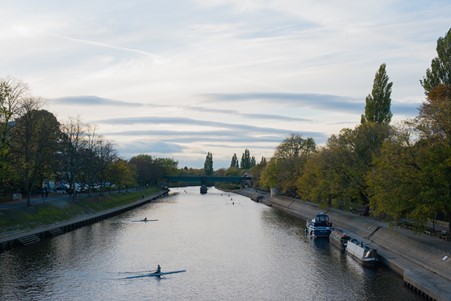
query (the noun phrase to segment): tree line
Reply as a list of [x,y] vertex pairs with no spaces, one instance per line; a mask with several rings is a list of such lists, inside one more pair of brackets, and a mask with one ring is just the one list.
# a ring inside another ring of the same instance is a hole
[[174,174],[177,169],[178,162],[167,158],[153,158],[148,155],[139,155],[126,160],[120,157],[112,142],[105,140],[102,136],[97,134],[94,126],[83,122],[78,118],[71,118],[67,121],[61,122],[50,112],[43,109],[44,101],[37,97],[32,96],[26,84],[16,79],[0,79],[0,198],[9,200],[12,193],[20,193],[26,196],[29,206],[32,194],[51,189],[49,182],[54,181],[67,183],[69,191],[75,199],[78,191],[84,190],[90,194],[93,189],[104,190],[113,186],[120,190],[138,185],[142,186],[155,185],[163,175]]
[[[353,128],[344,128],[340,132],[329,137],[325,146],[318,147],[313,138],[305,138],[300,135],[292,134],[279,144],[268,162],[264,157],[259,164],[255,164],[255,158],[251,158],[248,149],[242,154],[241,166],[235,153],[229,168],[217,170],[214,174],[236,176],[249,171],[252,175],[255,188],[267,189],[274,188],[284,195],[311,201],[326,207],[348,208],[369,206],[372,210],[372,214],[395,222],[405,218],[414,222],[418,227],[422,227],[430,220],[439,219],[448,221],[451,229],[451,56],[451,28],[445,36],[437,40],[437,54],[420,83],[424,90],[425,100],[420,106],[418,116],[395,125],[391,125],[391,95],[393,84],[389,79],[386,69],[386,64],[381,64],[375,75],[372,90],[365,100],[365,110],[361,117],[360,124]],[[204,172],[213,173],[213,154],[209,153],[206,160]]]
[[366,98],[365,111],[362,115],[360,124],[354,128],[345,128],[335,135],[329,137],[324,147],[317,147],[313,139],[294,134],[285,139],[276,149],[274,155],[260,173],[257,184],[266,188],[276,187],[285,195],[295,196],[326,206],[345,208],[353,205],[362,206],[369,205],[375,214],[396,221],[407,217],[421,227],[430,219],[438,218],[451,222],[451,50],[451,28],[444,37],[440,37],[437,42],[437,54],[420,83],[424,90],[426,98],[420,107],[418,116],[395,125],[390,124],[392,114],[390,109],[392,85],[386,71],[386,65],[382,64],[376,73],[371,93]]

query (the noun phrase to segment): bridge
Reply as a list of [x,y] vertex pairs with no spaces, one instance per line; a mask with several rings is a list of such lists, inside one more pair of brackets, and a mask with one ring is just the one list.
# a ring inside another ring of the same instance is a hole
[[167,182],[171,182],[188,183],[198,184],[202,186],[206,186],[212,184],[216,182],[235,183],[239,183],[242,187],[251,186],[252,182],[252,177],[248,176],[190,176],[166,176],[165,178]]

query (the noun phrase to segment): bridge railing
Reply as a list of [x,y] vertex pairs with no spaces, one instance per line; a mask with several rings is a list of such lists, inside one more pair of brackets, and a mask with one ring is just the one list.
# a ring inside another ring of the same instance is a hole
[[231,183],[241,183],[245,181],[250,181],[253,179],[250,177],[238,177],[218,176],[166,176],[165,179],[169,182],[184,182],[205,184],[206,183],[224,182]]

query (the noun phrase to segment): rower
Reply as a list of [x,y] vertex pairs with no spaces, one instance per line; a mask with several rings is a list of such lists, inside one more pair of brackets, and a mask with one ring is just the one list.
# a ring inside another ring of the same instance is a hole
[[148,222],[146,221],[148,220],[146,216],[143,220],[144,222]]
[[160,272],[161,274],[161,268],[159,264],[158,265],[156,271],[155,270],[154,274],[158,274],[158,276],[156,277],[161,278]]

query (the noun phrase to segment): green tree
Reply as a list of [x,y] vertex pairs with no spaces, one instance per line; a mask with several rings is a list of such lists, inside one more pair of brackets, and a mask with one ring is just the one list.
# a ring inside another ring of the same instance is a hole
[[415,143],[412,139],[413,130],[397,129],[390,139],[385,142],[379,155],[374,158],[374,167],[368,175],[368,181],[372,193],[371,202],[376,214],[385,214],[397,220],[403,217],[408,217],[422,224],[434,215],[436,209],[433,205],[433,199],[428,196],[429,187],[436,186],[429,180],[434,180],[427,175],[426,164],[430,157],[424,143],[420,142]]
[[54,115],[47,111],[39,109],[42,104],[40,99],[30,98],[24,101],[24,115],[17,119],[16,125],[13,132],[15,137],[11,148],[14,150],[14,164],[21,177],[26,195],[27,199],[27,205],[31,206],[31,195],[34,188],[41,188],[41,184],[44,179],[51,175],[54,168],[54,156],[58,149],[58,141],[60,137],[59,123]]
[[232,158],[230,166],[231,168],[236,167],[234,168],[239,168],[239,164],[236,153],[235,152]]
[[296,182],[303,172],[305,163],[309,157],[316,151],[316,144],[312,138],[303,139],[300,135],[293,134],[288,137],[277,147],[274,155],[268,163],[265,169],[261,174],[261,184],[265,187],[269,188],[276,187],[280,189],[282,193],[289,195],[296,195]]
[[325,207],[328,206],[335,205],[342,208],[346,206],[350,199],[345,193],[349,183],[344,174],[337,172],[337,162],[342,154],[332,148],[324,147],[310,157],[305,164],[303,175],[296,181],[298,195],[303,199],[311,201],[320,204]]
[[278,159],[274,157],[272,157],[266,165],[263,171],[261,172],[259,184],[263,187],[267,189],[273,188],[278,186],[279,185],[280,185],[279,177],[280,169],[280,164],[277,163]]
[[241,165],[240,163],[241,169],[247,170],[251,168],[251,160],[250,151],[247,149],[244,150],[246,151],[242,154],[241,161]]
[[127,191],[128,188],[133,187],[136,183],[136,172],[133,165],[128,164],[126,160],[120,159],[116,159],[113,163],[109,165],[107,173],[108,174],[108,178],[111,182],[116,184],[119,190],[124,189]]
[[451,85],[451,28],[444,37],[440,37],[437,41],[436,51],[438,56],[432,60],[431,67],[426,70],[426,75],[420,82],[424,89],[426,95],[433,90],[433,89],[441,84],[447,85]]
[[373,87],[371,94],[366,97],[365,115],[362,115],[361,122],[362,124],[368,122],[373,122],[381,124],[389,124],[391,120],[392,114],[390,109],[391,105],[391,91],[393,83],[389,82],[389,78],[386,72],[386,67],[385,63],[380,66],[378,71],[375,76],[374,80]]
[[28,87],[23,83],[19,81],[10,79],[0,79],[0,190],[11,192],[14,188],[14,184],[12,180],[15,176],[15,170],[10,163],[8,156],[10,153],[11,141],[13,137],[10,132],[14,127],[14,120],[20,117],[22,113],[21,114],[23,100],[28,96]]
[[250,164],[250,168],[252,168],[256,166],[256,160],[254,156],[252,156],[251,159]]
[[213,156],[209,151],[206,157],[206,158],[206,159],[204,163],[204,174],[208,176],[213,175],[214,170],[213,167]]
[[128,163],[131,165],[133,165],[136,171],[137,181],[138,185],[142,186],[151,185],[155,182],[154,174],[154,161],[151,155],[141,154],[131,158]]

